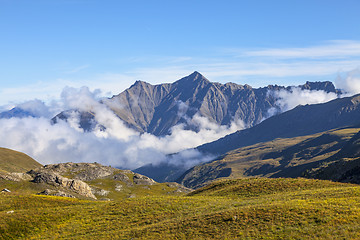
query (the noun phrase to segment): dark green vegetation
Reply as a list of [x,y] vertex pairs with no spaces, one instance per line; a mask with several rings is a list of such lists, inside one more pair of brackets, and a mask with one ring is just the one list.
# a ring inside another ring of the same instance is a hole
[[[182,176],[179,182],[188,187],[197,188],[214,180],[220,178],[229,178],[252,177],[256,176],[261,177],[305,177],[325,179],[348,182],[360,183],[359,179],[353,176],[360,176],[360,172],[356,171],[358,164],[360,146],[358,142],[360,128],[342,128],[321,133],[293,138],[281,138],[241,148],[228,152],[214,161],[193,167]],[[342,178],[343,174],[347,171],[348,176],[351,169],[353,178]],[[339,164],[339,161],[347,161],[348,164]],[[331,172],[329,166],[333,166]]]
[[0,171],[13,172],[25,172],[30,170],[41,166],[41,164],[35,161],[35,160],[23,153],[8,149],[4,148],[0,148]]
[[218,182],[196,191],[187,196],[153,196],[123,199],[112,201],[91,201],[60,197],[43,196],[24,194],[16,192],[0,194],[0,236],[4,239],[146,239],[270,239],[358,239],[360,235],[360,186],[319,180],[299,179],[271,179],[261,178],[255,179],[227,180]]

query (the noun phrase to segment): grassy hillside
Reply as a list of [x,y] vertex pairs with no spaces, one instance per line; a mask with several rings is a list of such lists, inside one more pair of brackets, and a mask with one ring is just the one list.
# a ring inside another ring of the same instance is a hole
[[354,135],[359,132],[360,128],[344,128],[311,135],[293,138],[282,138],[267,142],[260,143],[247,147],[243,147],[227,153],[214,161],[200,165],[194,167],[185,173],[178,181],[188,187],[195,188],[219,178],[233,178],[258,176],[265,177],[301,177],[306,170],[316,167],[324,161],[338,153],[343,147],[347,145]]
[[13,172],[26,172],[30,170],[41,166],[42,165],[27,155],[23,153],[8,149],[4,148],[0,148],[0,171]]
[[329,182],[330,181],[298,179],[246,179],[225,181],[211,185],[204,189],[198,190],[189,196],[157,196],[125,199],[116,201],[90,201],[67,198],[31,195],[21,195],[14,193],[0,195],[0,239],[52,239],[56,238],[69,239],[232,239],[236,238],[243,239],[360,239],[360,187],[355,185]]

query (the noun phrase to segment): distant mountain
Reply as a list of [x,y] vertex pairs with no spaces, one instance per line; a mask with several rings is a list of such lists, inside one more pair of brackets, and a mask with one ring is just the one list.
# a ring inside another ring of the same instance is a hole
[[0,118],[2,118],[9,119],[14,117],[18,118],[33,117],[37,117],[34,114],[21,108],[15,107],[10,110],[6,111],[0,113]]
[[[335,100],[322,104],[299,106],[294,109],[270,118],[251,128],[236,132],[216,141],[200,146],[198,150],[205,154],[223,155],[211,163],[207,163],[194,167],[182,175],[177,181],[189,186],[194,187],[216,178],[232,176],[236,171],[236,175],[251,176],[293,177],[302,176],[303,172],[317,167],[320,163],[347,157],[356,158],[359,153],[359,146],[358,133],[352,140],[347,143],[337,134],[324,134],[319,137],[311,136],[309,141],[306,136],[316,134],[333,129],[354,126],[360,126],[360,94],[355,96]],[[355,128],[355,132],[345,129],[345,133],[357,133],[359,129]],[[307,175],[318,178],[320,174],[312,173]],[[280,151],[281,145],[288,146]],[[328,175],[327,179],[334,179]],[[302,163],[296,162],[300,159]],[[299,144],[299,139],[303,141]],[[349,140],[349,136],[345,140]]]
[[[191,119],[196,113],[210,120],[221,125],[229,125],[232,121],[240,119],[244,121],[245,125],[251,127],[261,122],[265,118],[269,117],[268,111],[272,108],[276,108],[277,97],[268,92],[284,89],[290,91],[292,87],[287,87],[272,85],[262,88],[253,88],[248,85],[240,85],[233,83],[228,83],[224,84],[211,82],[198,72],[195,72],[190,75],[170,84],[168,83],[164,84],[154,85],[141,81],[137,81],[129,88],[123,92],[109,99],[102,100],[102,103],[108,106],[121,119],[130,127],[140,132],[147,132],[158,136],[169,134],[169,130],[174,126],[178,124],[184,124],[186,129],[198,130],[196,126],[189,124],[188,119]],[[331,82],[307,82],[306,84],[297,86],[302,89],[315,90],[322,90],[328,92],[340,93]],[[94,125],[94,117],[87,113],[81,113],[81,126],[87,130],[91,130]],[[66,120],[68,114],[75,110],[71,110],[59,114],[53,120],[55,123],[57,118]]]
[[[239,148],[229,152],[210,162],[195,166],[182,175],[177,181],[189,187],[197,188],[207,184],[219,178],[269,177],[305,177],[319,178],[319,176],[310,175],[309,172],[313,169],[317,169],[319,165],[326,163],[332,158],[342,152],[351,141],[352,137],[357,134],[360,128],[356,127],[350,128],[343,128],[310,135],[291,138],[278,138],[267,142],[263,142],[249,146]],[[327,180],[339,180],[334,175],[329,174]]]
[[[216,141],[202,145],[195,148],[205,155],[212,155],[216,157],[242,147],[250,146],[259,143],[271,141],[277,138],[291,138],[315,134],[334,129],[343,127],[354,126],[360,124],[360,95],[356,95],[352,97],[337,99],[326,103],[313,105],[299,106],[291,110],[265,120],[254,127],[239,131],[224,137]],[[146,174],[158,181],[175,181],[174,177],[178,177],[187,169],[174,165],[164,163],[160,166],[149,165],[133,170],[142,174]]]
[[211,154],[220,155],[238,148],[255,144],[261,142],[271,141],[277,138],[289,138],[318,133],[337,128],[360,124],[360,94],[352,97],[337,99],[321,104],[299,106],[291,110],[272,117],[251,128],[235,132],[216,141],[199,146],[197,149],[205,154]]

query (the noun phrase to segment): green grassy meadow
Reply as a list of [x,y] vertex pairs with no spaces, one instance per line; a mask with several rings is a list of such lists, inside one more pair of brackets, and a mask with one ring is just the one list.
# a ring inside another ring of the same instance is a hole
[[303,179],[283,179],[249,178],[251,179],[223,180],[183,196],[174,196],[157,194],[132,198],[122,198],[112,201],[91,201],[60,197],[43,196],[19,192],[5,193],[0,193],[0,235],[2,239],[310,239],[360,239],[360,186],[319,180]]

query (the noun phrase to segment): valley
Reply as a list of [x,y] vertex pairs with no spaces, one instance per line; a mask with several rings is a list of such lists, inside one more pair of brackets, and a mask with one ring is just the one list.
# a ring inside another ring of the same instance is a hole
[[[48,122],[53,127],[76,124],[75,129],[84,136],[100,138],[96,134],[105,134],[115,130],[114,125],[101,124],[102,114],[116,114],[116,121],[124,121],[131,133],[130,138],[139,134],[165,140],[180,123],[183,128],[196,134],[200,125],[191,125],[194,118],[207,119],[208,123],[228,128],[229,119],[245,121],[248,128],[238,130],[214,141],[203,144],[195,148],[168,154],[165,159],[156,164],[145,165],[133,171],[105,165],[97,162],[66,162],[42,165],[26,154],[5,148],[0,148],[0,185],[3,190],[0,194],[0,236],[4,239],[49,239],[54,238],[79,239],[266,239],[333,238],[337,239],[358,238],[360,226],[360,175],[358,169],[360,158],[359,136],[360,128],[359,95],[341,98],[341,92],[328,82],[307,83],[296,87],[297,91],[319,91],[323,94],[337,94],[337,98],[329,102],[298,106],[283,113],[278,104],[281,99],[271,91],[282,91],[290,95],[295,88],[275,86],[254,89],[247,85],[225,84],[212,83],[199,73],[194,73],[172,84],[152,85],[139,81],[119,95],[94,103],[94,108],[87,111],[72,109],[59,113]],[[25,110],[14,109],[0,116],[5,119],[30,119],[36,121],[37,117],[28,114]],[[273,116],[264,117],[272,110],[276,111]],[[77,116],[79,121],[72,122],[72,116]],[[201,161],[196,158],[209,159]]]

